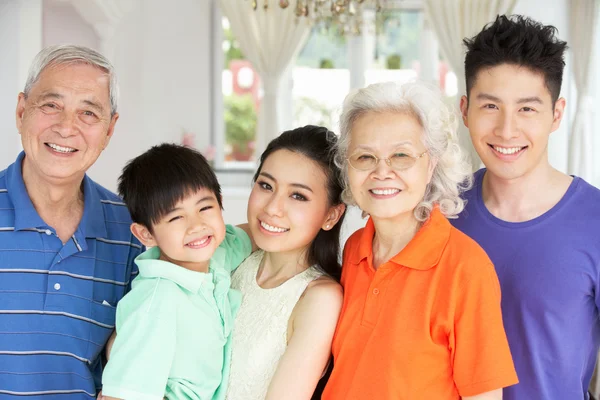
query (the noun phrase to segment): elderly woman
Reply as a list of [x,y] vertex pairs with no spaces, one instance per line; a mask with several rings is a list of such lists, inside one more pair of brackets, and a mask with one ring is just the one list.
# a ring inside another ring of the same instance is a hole
[[323,396],[324,400],[345,399],[409,400],[502,399],[501,388],[515,384],[517,380],[501,317],[499,284],[491,261],[476,243],[453,227],[446,218],[454,218],[465,207],[459,193],[471,184],[469,165],[465,161],[457,140],[456,119],[444,104],[438,91],[420,83],[380,83],[349,94],[344,103],[337,160],[345,174],[345,202],[356,205],[370,216],[365,228],[354,233],[345,245],[342,279],[345,293],[342,311],[333,343],[334,369]]

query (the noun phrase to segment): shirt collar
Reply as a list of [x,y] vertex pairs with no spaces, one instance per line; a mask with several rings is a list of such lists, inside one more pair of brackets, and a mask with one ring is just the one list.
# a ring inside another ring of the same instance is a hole
[[[450,235],[451,227],[450,223],[436,206],[432,211],[429,218],[422,226],[414,237],[401,252],[389,260],[395,264],[417,270],[427,270],[433,268],[438,264],[442,254]],[[372,256],[372,244],[375,231],[373,220],[369,218],[360,238],[359,244],[355,249],[354,253],[350,255],[350,261],[355,264],[359,264],[363,260]]]
[[174,282],[180,286],[193,293],[198,293],[204,281],[209,274],[189,270],[166,261],[159,260],[160,255],[160,251],[158,247],[153,247],[136,257],[135,261],[139,269],[139,276],[150,278],[163,278]]
[[[14,206],[15,212],[15,231],[31,228],[50,228],[42,219],[35,209],[27,192],[22,175],[22,164],[26,153],[22,151],[17,158],[16,162],[7,168],[7,186],[8,194]],[[84,212],[78,228],[82,233],[84,237],[99,237],[106,238],[107,234],[106,224],[104,218],[104,213],[100,197],[95,184],[86,174],[82,183],[84,190]]]

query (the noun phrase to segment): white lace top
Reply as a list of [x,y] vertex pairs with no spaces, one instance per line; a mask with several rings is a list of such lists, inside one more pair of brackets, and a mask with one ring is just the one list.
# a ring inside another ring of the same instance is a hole
[[232,288],[242,291],[243,299],[235,321],[232,340],[232,355],[229,384],[226,399],[231,400],[264,400],[271,380],[276,370],[280,358],[285,351],[287,344],[287,332],[288,322],[293,309],[309,283],[324,274],[318,267],[313,266],[293,277],[276,288],[263,289],[256,282],[257,272],[265,252],[257,251],[248,257],[236,270],[232,278]]

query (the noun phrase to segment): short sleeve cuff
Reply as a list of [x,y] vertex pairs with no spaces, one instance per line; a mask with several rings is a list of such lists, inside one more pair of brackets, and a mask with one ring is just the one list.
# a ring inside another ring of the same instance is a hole
[[474,396],[485,393],[495,390],[500,389],[514,385],[519,382],[517,377],[515,373],[506,372],[508,373],[504,376],[503,376],[483,381],[457,388],[461,397],[465,397]]
[[128,400],[163,400],[164,396],[164,393],[159,395],[153,394],[143,393],[115,385],[107,384],[109,385],[103,385],[102,392],[103,396],[108,396]]

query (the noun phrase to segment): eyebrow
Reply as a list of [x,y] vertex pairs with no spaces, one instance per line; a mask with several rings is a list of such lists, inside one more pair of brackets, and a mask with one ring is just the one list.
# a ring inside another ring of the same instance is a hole
[[[521,98],[517,100],[517,104],[530,103],[534,103],[543,104],[543,101],[537,96],[531,96],[529,97]],[[496,102],[500,103],[504,102],[499,98],[495,96],[485,93],[480,93],[475,97],[479,100],[487,100]]]
[[[210,201],[216,201],[216,199],[212,196],[208,195],[200,199],[196,202],[196,206],[197,205],[203,202]],[[170,214],[173,212],[180,210],[182,210],[182,207],[175,207],[171,209],[165,214]]]
[[[404,145],[412,145],[412,142],[410,141],[402,141],[400,142],[392,143],[388,145],[388,148],[390,148],[394,149]],[[355,148],[358,149],[362,149],[372,151],[374,151],[373,147],[372,147],[368,145],[359,145]]]
[[[313,190],[308,186],[304,184],[298,183],[291,183],[290,186],[301,188],[307,190],[311,192],[313,192]],[[262,172],[261,170],[261,173],[259,175],[266,177],[271,180],[275,182],[277,182],[277,181],[273,176],[266,172]]]

